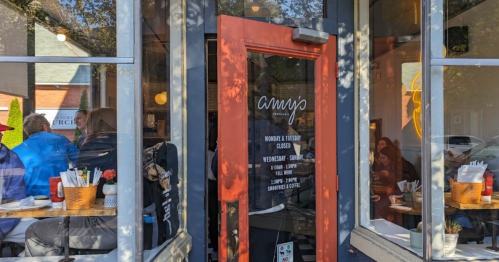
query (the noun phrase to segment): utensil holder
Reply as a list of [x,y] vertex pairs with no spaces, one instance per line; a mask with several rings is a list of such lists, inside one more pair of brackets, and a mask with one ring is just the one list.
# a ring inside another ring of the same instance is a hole
[[89,187],[64,187],[65,198],[66,202],[66,209],[71,210],[90,209],[94,203],[95,205],[97,186],[91,186]]

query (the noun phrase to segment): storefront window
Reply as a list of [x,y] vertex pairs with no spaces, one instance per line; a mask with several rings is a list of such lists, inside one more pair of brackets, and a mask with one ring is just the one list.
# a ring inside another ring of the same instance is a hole
[[112,1],[96,1],[88,2],[63,0],[55,1],[14,1],[1,0],[0,5],[0,36],[0,55],[5,56],[71,56],[84,57],[88,56],[113,57],[117,56],[116,11],[116,3]]
[[[117,182],[129,175],[127,171],[120,169],[118,155],[127,139],[134,135],[126,131],[127,123],[118,124],[121,116],[118,110],[118,85],[125,86],[123,79],[133,78],[133,71],[122,70],[121,65],[112,64],[10,63],[1,63],[2,68],[8,69],[1,72],[0,119],[2,133],[1,162],[3,192],[0,217],[2,243],[16,243],[25,248],[11,249],[9,256],[43,257],[65,255],[66,250],[73,256],[105,254],[115,258],[118,239],[118,220],[117,203],[122,195],[116,192]],[[29,99],[14,93],[6,94],[7,89],[28,94]],[[66,243],[66,235],[70,241]]]
[[142,75],[143,107],[142,111],[143,119],[141,124],[143,137],[143,174],[144,242],[144,261],[152,261],[182,230],[181,214],[182,210],[181,200],[183,195],[182,175],[183,171],[182,162],[182,132],[183,124],[181,91],[183,87],[176,82],[182,77],[180,57],[182,38],[180,32],[179,21],[170,16],[170,11],[179,3],[168,1],[151,1],[143,0],[142,5],[142,44],[143,66]]
[[[103,261],[151,261],[167,257],[185,257],[190,247],[188,234],[179,232],[185,231],[185,221],[181,220],[185,204],[181,205],[185,190],[182,177],[185,172],[183,156],[183,54],[182,15],[170,16],[170,12],[182,14],[182,1],[143,1],[142,19],[134,20],[134,1],[85,3],[58,1],[48,3],[9,1],[0,1],[0,118],[3,145],[0,149],[9,153],[12,166],[2,167],[3,200],[0,209],[2,243],[15,242],[32,248],[19,255],[52,257],[53,261],[65,256]],[[134,44],[134,30],[143,32],[141,54]],[[2,256],[16,257],[24,248],[5,250]],[[19,208],[20,200],[28,197],[36,198],[22,201],[23,210],[1,210]],[[94,189],[93,177],[102,172],[100,181],[96,177]],[[64,204],[57,204],[62,198],[62,191],[65,195]],[[54,178],[61,177],[61,187]],[[57,194],[50,194],[51,185]],[[143,230],[135,230],[140,224]],[[163,252],[170,246],[170,252]],[[9,228],[17,229],[8,233]]]
[[421,186],[421,152],[422,118],[421,96],[422,92],[421,69],[420,14],[419,1],[377,1],[369,7],[369,35],[365,40],[369,42],[369,59],[364,60],[369,63],[365,93],[369,98],[369,103],[364,105],[368,113],[368,125],[361,136],[368,135],[367,146],[362,148],[367,161],[362,161],[361,172],[362,225],[414,252],[420,254],[421,250],[411,247],[409,243],[409,231],[417,227],[422,218]]
[[[499,183],[495,174],[499,172],[496,165],[499,155],[496,151],[499,147],[497,136],[499,132],[495,119],[496,110],[494,99],[494,81],[499,71],[499,67],[448,66],[443,68],[443,113],[438,113],[443,119],[443,131],[445,135],[443,139],[443,145],[434,145],[442,150],[443,162],[438,158],[432,158],[436,169],[433,173],[433,185],[442,193],[435,195],[436,202],[431,207],[436,213],[439,208],[438,202],[443,202],[446,213],[445,221],[455,220],[462,228],[457,239],[458,246],[454,254],[447,252],[435,252],[434,257],[468,258],[472,252],[476,258],[488,258],[497,257],[496,251],[491,251],[486,248],[492,246],[495,235],[493,222],[497,220],[497,209],[495,197],[493,192],[499,190]],[[482,192],[482,179],[484,179],[490,189]],[[481,194],[492,196],[492,200],[482,199]],[[444,238],[444,250],[449,245]],[[445,231],[446,239],[449,232]]]
[[[405,14],[420,15],[419,2],[412,10],[409,3],[396,5],[394,1],[379,1],[369,6],[369,20],[358,19],[361,24],[359,28],[369,40],[370,46],[361,50],[360,97],[360,115],[368,111],[369,121],[361,117],[359,141],[360,185],[360,219],[361,225],[376,232],[383,237],[422,257],[424,248],[435,259],[486,259],[497,258],[496,224],[498,207],[495,191],[499,189],[495,167],[499,154],[494,153],[499,146],[496,136],[499,131],[494,121],[495,103],[494,98],[494,83],[499,70],[499,63],[492,59],[480,59],[498,57],[488,37],[496,30],[495,23],[483,22],[490,20],[498,7],[495,1],[468,1],[436,0],[431,2],[430,15],[431,42],[421,43],[419,19],[410,20]],[[425,247],[422,240],[415,242],[418,223],[425,207],[432,211],[425,219],[431,222],[431,228],[419,237],[432,236]],[[407,162],[414,167],[418,187],[424,183],[428,185],[427,195],[415,191],[421,191],[410,183],[408,187],[397,182],[411,179]],[[432,59],[426,61],[421,56],[422,44],[427,44]],[[424,86],[421,75],[427,72],[430,82],[429,86]],[[431,193],[430,208],[420,202]],[[392,164],[397,157],[402,161],[401,167]],[[364,30],[361,23],[369,24],[369,30]],[[364,161],[370,152],[369,163]],[[387,174],[401,174],[394,178]],[[431,96],[426,97],[424,92],[430,92]],[[432,141],[428,145],[420,141]],[[393,143],[395,150],[388,149]]]
[[223,15],[221,14],[243,17],[269,17],[292,18],[322,18],[324,15],[324,2],[321,0],[293,1],[272,0],[268,1],[250,0],[217,0],[218,8],[218,15]]

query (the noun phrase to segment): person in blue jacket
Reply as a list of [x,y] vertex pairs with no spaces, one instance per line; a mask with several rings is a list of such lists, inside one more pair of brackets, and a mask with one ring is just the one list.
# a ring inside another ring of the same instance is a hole
[[69,159],[75,167],[79,151],[65,136],[51,133],[50,124],[46,118],[40,114],[33,113],[24,118],[23,129],[29,138],[19,145],[12,149],[19,157],[23,163],[26,169],[25,179],[24,179],[28,196],[33,196],[42,195],[49,196],[49,177],[59,177],[61,172],[66,171],[69,166]]
[[[3,179],[2,201],[11,200],[20,200],[26,197],[26,192],[24,180],[25,170],[24,166],[17,154],[10,150],[5,145],[0,143],[0,184]],[[0,241],[5,241],[18,243],[24,245],[25,233],[26,228],[38,220],[30,218],[22,220],[18,218],[8,218],[4,219],[0,219]],[[3,134],[2,132],[9,130],[13,130],[15,128],[0,124],[0,141],[2,140]]]

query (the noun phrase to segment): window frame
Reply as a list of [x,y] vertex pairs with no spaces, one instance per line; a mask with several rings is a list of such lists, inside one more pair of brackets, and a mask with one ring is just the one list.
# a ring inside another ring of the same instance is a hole
[[[443,116],[444,94],[444,66],[494,66],[499,67],[499,58],[445,58],[443,49],[444,7],[444,0],[421,0],[422,29],[421,40],[422,74],[422,108],[423,120],[422,127],[423,137],[421,145],[422,163],[423,207],[422,214],[424,235],[422,256],[417,256],[406,249],[393,243],[374,232],[369,219],[369,146],[369,94],[370,76],[369,7],[369,0],[356,0],[355,19],[355,29],[357,38],[355,40],[356,75],[355,84],[356,106],[356,132],[358,136],[356,140],[356,202],[356,227],[352,232],[352,238],[351,243],[365,253],[373,257],[384,257],[389,256],[394,259],[406,258],[413,261],[453,260],[444,256],[444,236],[443,225],[445,220],[444,211],[445,206],[443,190],[444,176],[443,172],[444,168],[444,120]],[[383,243],[389,241],[390,249],[377,245],[367,246],[368,239]],[[387,253],[380,256],[379,247]]]
[[[142,109],[142,24],[141,1],[124,0],[116,2],[117,50],[117,57],[65,57],[19,56],[0,56],[0,63],[80,63],[103,64],[117,64],[117,102],[118,142],[119,146],[118,155],[118,167],[121,175],[118,191],[127,198],[118,198],[117,208],[122,211],[117,213],[118,223],[117,231],[118,244],[115,252],[110,254],[73,256],[79,262],[90,258],[102,261],[143,261],[142,212],[142,179],[143,175],[142,160],[142,148],[143,144],[142,123],[143,118]],[[164,259],[183,260],[187,255],[191,248],[192,239],[186,231],[186,181],[185,177],[187,173],[186,158],[183,150],[186,146],[186,121],[184,115],[186,115],[185,75],[185,0],[173,0],[170,5],[169,23],[171,27],[171,49],[176,51],[169,56],[171,65],[179,65],[170,67],[171,109],[172,142],[177,146],[179,163],[180,199],[179,213],[180,217],[180,228],[176,237],[166,243],[150,260]],[[31,261],[44,261],[46,257],[31,258]],[[13,261],[19,261],[23,258],[14,258]]]

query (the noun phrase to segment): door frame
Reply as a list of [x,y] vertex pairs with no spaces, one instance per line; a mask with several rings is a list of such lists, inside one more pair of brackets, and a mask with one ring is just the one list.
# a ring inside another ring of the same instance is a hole
[[219,114],[218,129],[218,196],[220,203],[220,216],[219,261],[227,261],[227,203],[234,201],[239,202],[238,261],[249,261],[248,178],[248,120],[247,51],[315,60],[315,86],[316,196],[316,261],[337,261],[337,189],[336,114],[336,36],[331,35],[328,42],[322,45],[292,41],[292,28],[223,15],[219,15],[218,20],[217,52],[218,58],[218,110]]

